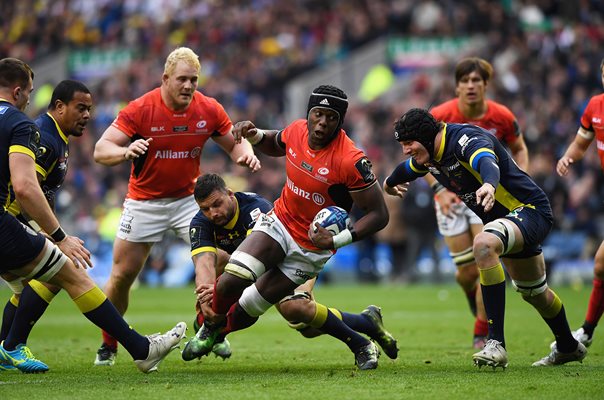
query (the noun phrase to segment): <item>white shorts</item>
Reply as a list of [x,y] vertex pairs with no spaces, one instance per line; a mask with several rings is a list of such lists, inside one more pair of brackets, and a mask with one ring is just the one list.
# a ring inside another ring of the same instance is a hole
[[161,241],[165,233],[170,230],[185,241],[190,244],[189,227],[191,220],[199,210],[199,208],[192,195],[182,198],[170,198],[150,200],[141,200],[125,199],[117,233],[117,238],[132,242],[142,242],[153,243]]
[[465,203],[460,202],[452,206],[448,215],[444,215],[441,210],[439,203],[435,201],[436,214],[439,232],[446,237],[455,236],[461,234],[470,230],[470,225],[482,225],[482,221]]
[[333,254],[330,250],[322,250],[312,251],[301,247],[297,244],[284,226],[272,211],[267,214],[261,214],[254,226],[253,231],[257,231],[264,232],[280,244],[285,254],[285,257],[278,267],[288,278],[299,285],[303,284],[307,281],[317,276],[323,268],[326,262],[330,259]]

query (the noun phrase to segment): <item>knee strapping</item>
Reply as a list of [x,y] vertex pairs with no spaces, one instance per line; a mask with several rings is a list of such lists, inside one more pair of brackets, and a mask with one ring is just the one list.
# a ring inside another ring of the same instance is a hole
[[512,280],[512,283],[516,291],[521,293],[523,297],[533,297],[545,292],[548,288],[545,274],[542,277],[534,281],[522,281]]
[[259,292],[255,285],[251,285],[246,288],[243,292],[239,300],[240,305],[250,316],[254,317],[258,317],[264,314],[272,305],[272,304],[265,300]]
[[451,257],[458,268],[463,267],[470,264],[474,262],[475,260],[472,247],[470,247],[460,252],[450,253]]
[[503,247],[503,252],[501,255],[507,254],[513,247],[515,243],[515,236],[513,223],[511,221],[501,218],[494,221],[487,223],[483,228],[483,232],[487,232],[492,234],[499,238],[502,243]]
[[19,278],[11,281],[5,281],[15,296],[16,295],[20,295],[22,292],[24,288],[24,280],[23,278]]
[[244,252],[236,250],[232,255],[224,270],[226,272],[241,278],[254,282],[265,272],[265,265],[258,259]]
[[56,245],[47,240],[47,243],[43,249],[44,254],[40,262],[36,265],[31,273],[24,278],[26,279],[35,279],[42,282],[47,282],[56,275],[68,260],[67,256],[62,253]]

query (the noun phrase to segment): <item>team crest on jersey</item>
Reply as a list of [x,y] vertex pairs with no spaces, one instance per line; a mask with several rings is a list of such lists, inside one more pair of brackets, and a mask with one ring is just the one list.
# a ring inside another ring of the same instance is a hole
[[202,129],[206,127],[207,123],[207,121],[203,120],[201,120],[197,122],[196,127],[198,129]]
[[321,175],[325,175],[329,174],[329,169],[328,169],[324,167],[320,168],[319,168],[317,172]]
[[520,217],[519,214],[523,209],[523,207],[520,207],[515,209],[506,215],[508,216],[506,217],[514,218],[520,221],[523,221],[523,218]]
[[373,182],[376,178],[372,171],[372,163],[367,158],[363,158],[361,159],[355,163],[355,166],[363,179],[365,183],[369,183]]

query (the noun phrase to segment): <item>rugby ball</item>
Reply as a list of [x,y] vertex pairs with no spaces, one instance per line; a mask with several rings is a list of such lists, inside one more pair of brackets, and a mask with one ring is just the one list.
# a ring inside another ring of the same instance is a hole
[[319,225],[331,232],[333,236],[350,227],[350,218],[347,211],[337,206],[328,206],[328,207],[321,209],[314,218],[312,224],[313,230],[316,230],[315,223],[319,223]]

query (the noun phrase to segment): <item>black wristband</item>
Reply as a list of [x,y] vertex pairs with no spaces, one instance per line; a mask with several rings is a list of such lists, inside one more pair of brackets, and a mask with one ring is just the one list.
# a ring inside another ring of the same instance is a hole
[[352,242],[354,242],[358,240],[358,236],[356,232],[353,227],[350,227],[349,229],[351,233],[352,237]]
[[66,234],[60,226],[59,226],[54,232],[50,234],[50,236],[56,244],[57,243],[63,241],[67,236]]
[[431,188],[435,194],[437,194],[446,189],[440,182],[436,181],[430,185]]

